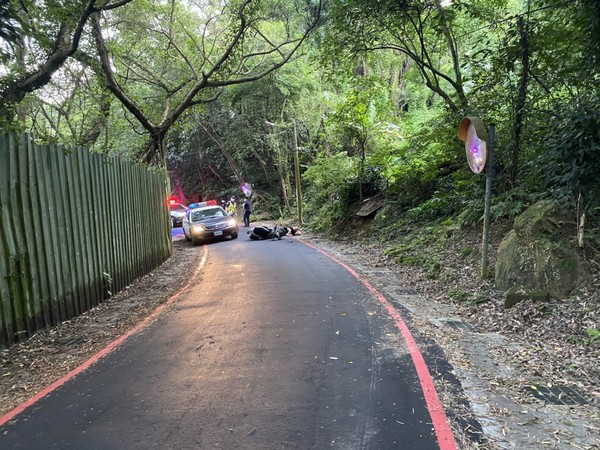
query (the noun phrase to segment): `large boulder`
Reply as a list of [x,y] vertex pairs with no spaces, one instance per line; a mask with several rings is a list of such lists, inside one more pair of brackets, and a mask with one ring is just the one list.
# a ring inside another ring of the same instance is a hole
[[548,199],[535,204],[515,219],[514,227],[503,240],[499,246],[495,270],[496,287],[503,291],[518,289],[522,291],[545,291],[551,297],[560,299],[566,297],[578,284],[584,275],[581,259],[573,241],[574,236],[569,236],[563,229],[566,216],[556,203]]

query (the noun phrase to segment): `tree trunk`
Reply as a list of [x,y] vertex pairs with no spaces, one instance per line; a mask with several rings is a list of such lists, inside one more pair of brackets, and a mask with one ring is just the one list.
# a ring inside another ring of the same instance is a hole
[[139,159],[146,164],[158,167],[166,167],[166,148],[165,144],[166,138],[166,131],[157,127],[151,135],[146,149]]
[[361,153],[360,157],[359,176],[359,201],[362,205],[364,195],[363,194],[364,173],[365,167],[367,146],[365,141],[361,142]]
[[517,184],[519,158],[526,102],[529,72],[529,56],[528,29],[528,25],[526,26],[523,21],[523,16],[518,16],[517,23],[520,38],[521,60],[522,68],[519,83],[519,87],[515,115],[515,121],[513,133],[512,148],[512,158],[510,176],[511,187],[514,189]]
[[290,208],[289,191],[289,178],[286,182],[286,180],[283,176],[280,178],[280,182],[282,190],[282,194],[286,211],[290,211],[291,207]]

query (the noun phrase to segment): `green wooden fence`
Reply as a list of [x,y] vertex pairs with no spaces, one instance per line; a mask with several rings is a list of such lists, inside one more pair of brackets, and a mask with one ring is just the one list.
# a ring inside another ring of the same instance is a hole
[[168,183],[166,176],[141,165],[98,154],[90,154],[86,148],[77,148],[68,152],[59,146],[35,144],[30,136],[0,132],[0,346],[5,346],[29,336],[36,330],[59,323],[82,313],[125,287],[135,279],[150,272],[169,257],[172,251],[169,212],[167,203]]

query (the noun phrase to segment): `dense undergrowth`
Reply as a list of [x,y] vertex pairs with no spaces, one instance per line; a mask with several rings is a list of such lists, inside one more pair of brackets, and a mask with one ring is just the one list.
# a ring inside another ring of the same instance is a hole
[[[435,213],[422,213],[426,208],[420,208],[421,214],[415,214],[415,208],[402,212],[392,200],[368,217],[359,217],[356,213],[360,205],[350,206],[344,219],[328,229],[324,229],[322,220],[314,228],[338,240],[351,241],[358,245],[371,247],[383,258],[399,266],[420,268],[428,278],[446,286],[450,297],[457,301],[478,304],[502,293],[494,291],[494,271],[498,246],[513,226],[514,220],[530,204],[517,192],[496,201],[492,209],[492,217],[488,248],[488,274],[485,280],[481,280],[483,233],[483,222],[480,211],[466,209],[453,217],[437,217]],[[584,233],[584,245],[580,252],[589,276],[584,279],[581,288],[585,289],[598,281],[600,262],[600,228],[597,221],[588,219]],[[577,246],[576,214],[573,210],[573,223],[568,223],[566,238],[570,240],[573,246]],[[591,298],[600,305],[600,296],[596,293]],[[470,217],[479,217],[479,220],[466,220]]]

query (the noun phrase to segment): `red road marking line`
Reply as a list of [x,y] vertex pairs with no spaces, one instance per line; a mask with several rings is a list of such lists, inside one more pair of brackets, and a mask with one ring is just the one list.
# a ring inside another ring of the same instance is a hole
[[151,314],[121,337],[112,342],[82,364],[42,390],[28,400],[22,403],[0,418],[0,426],[2,426],[29,407],[77,375],[81,373],[122,344],[128,338],[140,331],[154,320],[167,307],[176,301],[181,295],[192,283],[206,263],[208,252],[208,247],[203,245],[204,249],[203,256],[192,276],[187,283],[174,294],[164,303],[156,308]]
[[391,316],[402,335],[407,346],[414,364],[424,395],[427,407],[431,417],[440,450],[456,450],[457,448],[452,431],[449,427],[447,422],[445,413],[440,401],[427,365],[407,325],[393,305],[369,283],[365,280],[355,271],[347,265],[328,253],[307,242],[300,240],[304,244],[320,252],[344,268],[368,289],[378,300],[385,308]]

